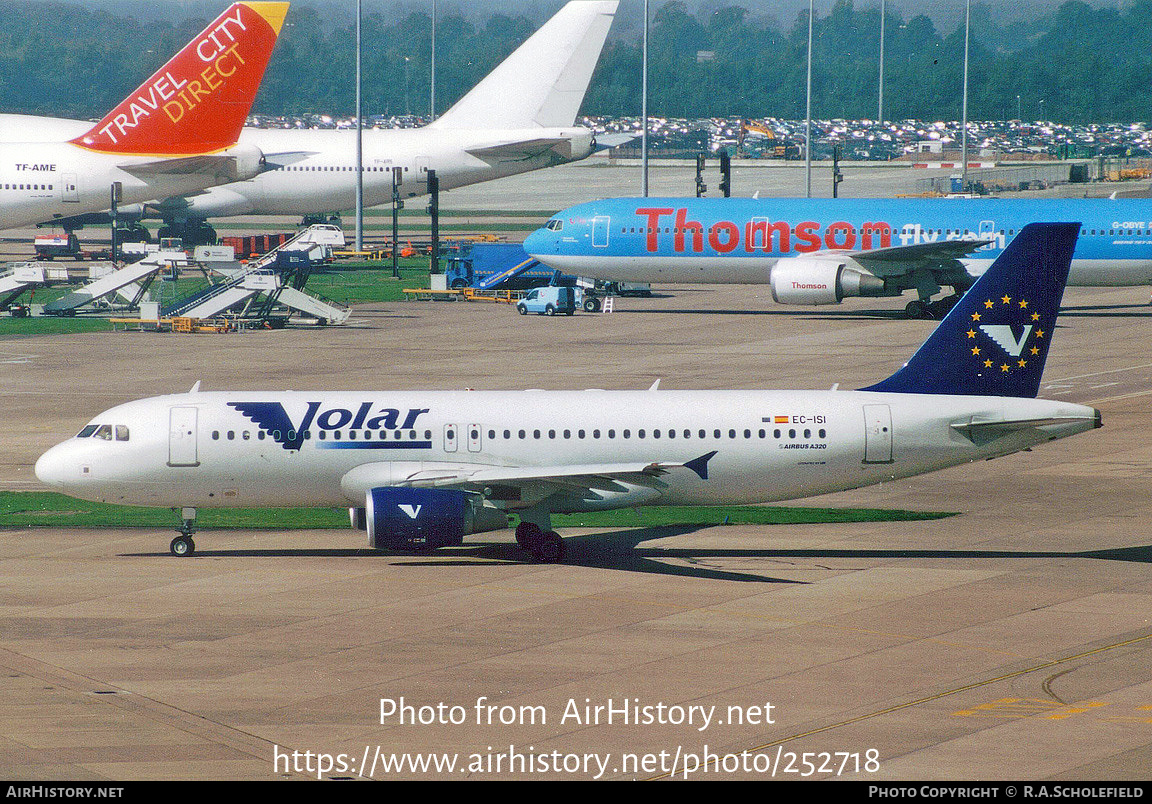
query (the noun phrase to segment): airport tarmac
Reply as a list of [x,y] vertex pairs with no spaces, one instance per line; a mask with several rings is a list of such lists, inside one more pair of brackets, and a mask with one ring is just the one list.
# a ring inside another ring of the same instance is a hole
[[[544,566],[524,559],[509,531],[470,537],[464,547],[425,555],[374,553],[355,530],[199,532],[193,558],[168,555],[169,532],[146,529],[0,529],[0,776],[11,780],[258,779],[322,776],[349,778],[844,778],[856,780],[1142,780],[1152,766],[1152,424],[1145,410],[1152,387],[1152,317],[1147,288],[1072,289],[1049,358],[1042,395],[1096,405],[1105,427],[999,460],[811,500],[805,504],[956,512],[954,517],[922,522],[776,526],[568,529],[568,563]],[[358,308],[350,327],[213,335],[101,333],[10,338],[0,342],[0,487],[30,490],[34,458],[104,409],[125,400],[201,386],[205,389],[635,388],[788,388],[859,387],[895,371],[933,326],[899,318],[905,300],[861,300],[815,310],[774,306],[768,287],[663,288],[654,299],[621,299],[615,313],[543,319],[489,304],[410,302]],[[418,761],[454,764],[421,770]]]

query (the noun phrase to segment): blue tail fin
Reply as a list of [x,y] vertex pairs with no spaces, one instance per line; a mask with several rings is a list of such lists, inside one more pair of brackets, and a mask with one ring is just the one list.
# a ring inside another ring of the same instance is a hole
[[1025,226],[976,283],[969,289],[909,361],[891,377],[861,390],[906,393],[1036,397],[1080,227],[1079,223],[1036,223]]

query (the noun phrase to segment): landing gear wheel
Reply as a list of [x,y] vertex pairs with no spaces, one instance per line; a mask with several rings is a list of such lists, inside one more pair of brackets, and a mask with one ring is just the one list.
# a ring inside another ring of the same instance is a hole
[[537,525],[529,522],[522,522],[515,528],[515,535],[517,543],[521,548],[529,552],[535,552],[540,541],[541,536],[543,532]]
[[533,552],[534,558],[543,563],[558,563],[564,560],[566,550],[562,538],[554,531],[548,531],[540,534],[536,548]]
[[170,544],[170,550],[173,555],[180,557],[192,555],[195,550],[195,544],[191,536],[180,535],[174,538]]
[[914,300],[907,304],[905,310],[905,317],[911,320],[920,320],[928,317],[928,308],[924,303],[918,300]]
[[927,307],[927,315],[933,320],[943,320],[959,300],[961,298],[960,294],[955,294],[930,303]]

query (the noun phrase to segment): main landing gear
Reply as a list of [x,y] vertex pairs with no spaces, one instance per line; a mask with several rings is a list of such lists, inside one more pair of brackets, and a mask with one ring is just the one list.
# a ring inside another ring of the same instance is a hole
[[543,529],[539,525],[529,522],[523,521],[516,527],[515,534],[517,543],[537,560],[543,563],[558,563],[564,560],[566,552],[563,540],[555,531]]
[[942,320],[961,298],[961,294],[957,293],[933,302],[918,300],[909,301],[905,309],[905,315],[907,319]]
[[195,529],[196,508],[183,508],[182,513],[182,525],[176,529],[179,535],[170,542],[170,552],[176,557],[191,556],[195,550],[195,544],[193,538]]

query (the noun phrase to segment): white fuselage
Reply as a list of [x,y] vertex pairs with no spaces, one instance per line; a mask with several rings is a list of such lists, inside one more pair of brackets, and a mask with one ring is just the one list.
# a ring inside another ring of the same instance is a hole
[[[143,202],[155,197],[196,192],[228,179],[219,173],[200,170],[185,172],[132,171],[133,166],[162,165],[164,158],[151,156],[130,156],[92,151],[67,142],[3,143],[0,161],[0,230],[45,223],[60,218],[107,210],[111,205],[111,193],[113,182],[121,185],[120,203],[127,204]],[[259,172],[260,153],[251,148],[243,147],[228,150],[233,157],[225,167],[232,171],[231,175],[254,176]]]
[[[591,132],[581,128],[498,131],[423,128],[419,129],[363,130],[364,206],[374,206],[392,202],[392,168],[402,169],[401,199],[426,194],[428,170],[435,169],[440,188],[444,190],[584,158],[591,152]],[[161,210],[186,208],[188,216],[197,218],[245,214],[315,214],[345,211],[356,207],[356,134],[354,130],[275,130],[247,128],[242,133],[240,142],[261,148],[271,163],[279,164],[277,155],[285,155],[284,164],[249,180],[226,185],[187,200],[187,206],[165,205]],[[567,140],[563,147],[535,147],[525,153],[486,159],[473,155],[469,150],[492,146],[510,146],[527,140],[529,135]]]
[[[352,130],[287,130],[244,128],[238,143],[264,153],[269,168],[245,180],[214,186],[204,192],[194,192],[210,185],[206,181],[186,189],[140,190],[137,179],[97,175],[83,183],[93,192],[89,203],[64,202],[64,211],[34,212],[34,223],[66,215],[109,209],[110,181],[125,181],[125,204],[147,201],[166,218],[197,219],[253,214],[307,215],[341,212],[356,207],[356,132]],[[363,130],[364,206],[375,206],[392,201],[392,169],[401,168],[401,199],[427,194],[427,170],[434,169],[442,191],[585,158],[593,149],[592,132],[579,126],[504,130],[438,128],[431,126],[418,129]],[[64,141],[86,131],[90,124],[81,121],[0,114],[0,138],[5,156],[22,154],[13,138],[33,129],[46,138],[62,140],[51,146],[85,153]],[[0,167],[7,182],[11,158]],[[59,181],[55,190],[46,192],[61,196]],[[20,156],[19,163],[30,162],[31,156]],[[81,176],[78,165],[67,172]],[[64,173],[64,162],[58,159],[59,173]],[[0,228],[22,225],[4,223]]]
[[[555,513],[649,504],[740,504],[791,499],[855,488],[1009,453],[1098,426],[1098,413],[1086,406],[1034,399],[875,393],[854,391],[591,391],[331,393],[193,393],[147,399],[120,405],[94,418],[85,437],[75,437],[51,449],[38,462],[35,473],[44,482],[72,496],[108,502],[158,507],[301,506],[359,506],[372,486],[399,485],[415,473],[438,469],[455,474],[488,467],[540,468],[543,477],[565,466],[593,467],[645,462],[675,465],[659,478],[664,488],[620,482],[617,489],[552,493],[549,499],[508,498],[497,504],[510,510],[543,503]],[[1041,421],[1036,427],[1008,430],[996,438],[971,438],[962,429],[971,422]],[[235,406],[281,407],[280,425],[259,425]],[[703,473],[681,465],[703,457]]]

